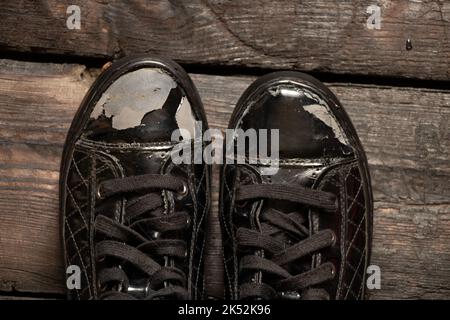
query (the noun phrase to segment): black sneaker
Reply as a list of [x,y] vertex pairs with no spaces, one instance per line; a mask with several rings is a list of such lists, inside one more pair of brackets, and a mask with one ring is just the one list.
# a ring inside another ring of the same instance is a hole
[[75,281],[70,285],[69,297],[77,299],[197,299],[203,297],[203,256],[205,217],[209,209],[209,190],[210,168],[203,164],[176,164],[172,161],[171,152],[175,144],[171,139],[174,129],[184,129],[181,136],[185,143],[192,143],[196,133],[201,134],[207,127],[204,111],[198,93],[188,75],[176,63],[158,58],[134,57],[119,61],[110,66],[94,83],[84,99],[74,119],[66,141],[62,162],[60,188],[60,203],[66,266],[76,265],[81,270],[81,285],[77,289]]
[[[295,72],[278,72],[261,77],[249,87],[238,102],[229,125],[230,129],[279,129],[279,160],[258,157],[256,145],[246,146],[245,164],[227,164],[223,166],[220,199],[221,221],[224,243],[226,290],[230,299],[359,299],[365,297],[365,275],[369,260],[372,223],[372,194],[366,157],[356,132],[347,114],[335,96],[322,83],[307,75]],[[227,141],[228,148],[236,142],[236,135],[233,141]]]

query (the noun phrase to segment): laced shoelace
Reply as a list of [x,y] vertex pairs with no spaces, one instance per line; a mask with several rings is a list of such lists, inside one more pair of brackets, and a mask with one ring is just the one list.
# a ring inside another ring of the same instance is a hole
[[[241,257],[239,267],[239,275],[244,279],[244,275],[253,274],[254,276],[241,282],[239,289],[239,299],[270,299],[277,298],[310,299],[320,300],[329,298],[329,294],[322,288],[314,287],[334,278],[335,270],[334,265],[330,262],[326,262],[313,269],[293,275],[290,266],[300,259],[333,245],[335,241],[335,233],[327,228],[311,235],[309,230],[305,225],[308,219],[299,212],[284,213],[273,208],[267,208],[260,213],[260,230],[240,227],[237,231],[237,240],[238,248],[246,253]],[[325,191],[308,189],[300,186],[295,186],[271,184],[251,184],[249,185],[242,185],[237,189],[236,198],[237,203],[246,203],[263,199],[285,200],[303,205],[317,208],[329,214],[336,211],[336,199],[334,195]],[[286,237],[299,240],[293,244],[291,240],[286,241]]]
[[97,277],[98,285],[101,290],[100,299],[137,299],[128,291],[131,284],[126,271],[130,266],[144,276],[145,299],[188,299],[186,274],[180,269],[176,267],[174,261],[186,259],[187,244],[184,238],[176,235],[185,231],[190,224],[189,214],[183,210],[164,215],[164,205],[161,192],[166,191],[177,192],[178,197],[186,196],[188,190],[186,185],[181,178],[169,175],[147,174],[107,180],[99,184],[97,195],[101,200],[106,200],[116,197],[126,197],[125,212],[122,223],[99,212],[95,222],[95,232],[104,238],[95,245],[95,254],[97,262]]

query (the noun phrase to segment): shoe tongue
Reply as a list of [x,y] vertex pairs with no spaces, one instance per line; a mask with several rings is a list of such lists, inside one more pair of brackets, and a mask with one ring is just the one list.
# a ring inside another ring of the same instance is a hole
[[138,143],[161,142],[170,142],[173,131],[179,128],[176,120],[175,115],[182,100],[182,91],[178,88],[172,88],[167,99],[161,109],[151,110],[142,117],[140,124],[134,127],[119,130],[113,127],[113,116],[109,117],[102,113],[97,119],[91,119],[89,125],[90,132],[89,139],[110,143]]

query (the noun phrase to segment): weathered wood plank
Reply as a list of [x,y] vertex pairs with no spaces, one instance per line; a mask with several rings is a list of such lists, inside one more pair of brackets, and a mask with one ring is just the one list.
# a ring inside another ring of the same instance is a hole
[[[69,30],[66,25],[68,2],[54,0],[40,1],[18,1],[8,0],[3,2],[0,14],[0,48],[13,51],[50,53],[89,57],[108,57],[133,53],[155,53],[171,57],[185,63],[206,64],[272,68],[284,68],[345,74],[363,74],[445,80],[450,79],[450,0],[428,1],[391,0],[379,1],[381,16],[380,30],[367,28],[367,20],[371,14],[367,12],[368,7],[378,3],[370,0],[348,0],[344,1],[306,0],[299,1],[277,0],[232,1],[228,0],[156,1],[83,1],[78,3],[81,9],[81,30]],[[409,37],[412,42],[412,50],[406,50],[406,41]]]
[[60,234],[58,210],[58,190],[59,168],[63,142],[77,104],[92,81],[79,78],[85,68],[78,66],[56,65],[47,66],[8,61],[0,61],[0,68],[0,204],[0,291],[43,292],[60,293],[64,291],[63,270],[61,258]]
[[[373,258],[372,263],[379,265],[382,271],[382,290],[371,291],[372,298],[450,298],[450,168],[449,164],[450,146],[450,91],[395,87],[384,87],[352,84],[332,83],[330,87],[338,96],[348,111],[359,133],[368,156],[372,173],[375,198],[375,214]],[[63,293],[64,287],[59,231],[57,187],[60,156],[65,135],[75,110],[93,79],[90,72],[81,66],[1,61],[0,66],[0,291]],[[211,127],[224,128],[239,96],[254,77],[228,77],[193,74],[193,78],[203,98]],[[216,296],[220,294],[213,284],[220,279],[220,259],[211,260],[208,269],[212,272],[207,279]],[[217,179],[214,179],[213,209],[210,218],[210,224],[217,229]],[[220,235],[215,231],[211,236],[210,253],[220,254]]]

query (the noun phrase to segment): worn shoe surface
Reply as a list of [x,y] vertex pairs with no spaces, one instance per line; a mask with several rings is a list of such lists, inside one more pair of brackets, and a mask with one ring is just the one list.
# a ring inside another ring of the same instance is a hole
[[203,107],[197,92],[187,74],[175,63],[158,58],[134,57],[116,62],[100,75],[87,94],[75,116],[67,138],[62,161],[60,188],[60,203],[66,264],[78,266],[81,271],[81,288],[70,290],[69,297],[77,299],[195,299],[203,297],[203,257],[205,217],[209,209],[209,167],[202,164],[174,164],[169,153],[175,144],[171,140],[172,131],[182,129],[191,135],[182,135],[182,140],[188,143],[199,132],[207,129]]
[[[255,144],[245,148],[245,164],[227,164],[223,166],[220,200],[221,220],[224,243],[226,290],[229,298],[238,299],[360,299],[365,297],[365,275],[370,253],[372,214],[372,194],[366,158],[362,147],[351,121],[335,96],[322,84],[314,78],[295,72],[278,72],[262,77],[249,87],[238,102],[229,124],[230,129],[279,129],[279,161],[269,162],[256,153]],[[273,168],[275,163],[279,168],[268,175],[268,165]],[[227,141],[228,149],[236,149]],[[257,161],[249,161],[257,154]],[[269,150],[274,150],[271,144]]]

